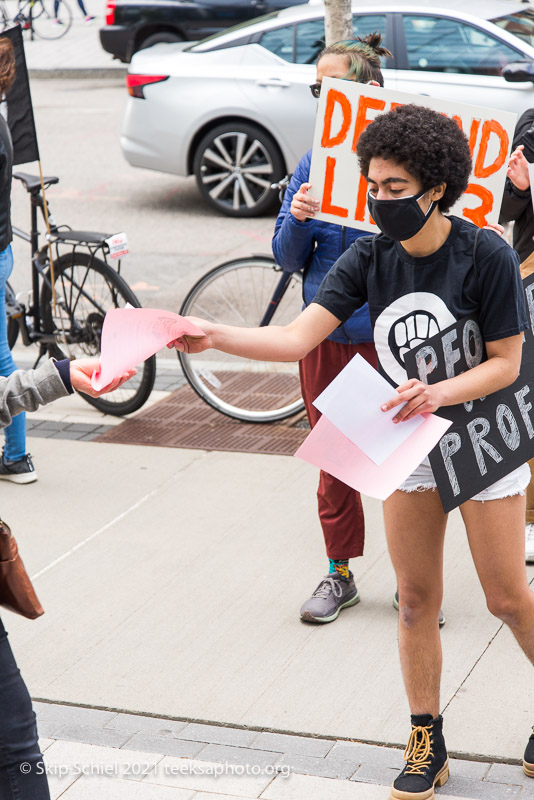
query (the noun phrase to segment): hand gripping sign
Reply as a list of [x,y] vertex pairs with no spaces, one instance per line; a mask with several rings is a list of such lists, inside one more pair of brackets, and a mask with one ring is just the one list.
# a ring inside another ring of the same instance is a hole
[[387,112],[401,105],[412,104],[428,107],[453,118],[467,135],[473,161],[473,167],[468,188],[449,213],[466,218],[480,227],[498,221],[510,147],[516,120],[516,114],[401,92],[339,79],[324,78],[322,86],[315,131],[310,176],[313,196],[321,200],[321,207],[315,218],[375,233],[379,230],[370,217],[367,207],[367,182],[360,173],[356,150],[359,136],[378,114]]

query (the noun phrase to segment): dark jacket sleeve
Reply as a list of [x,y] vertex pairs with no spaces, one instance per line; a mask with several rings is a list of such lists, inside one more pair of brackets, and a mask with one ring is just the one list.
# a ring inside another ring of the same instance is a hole
[[290,209],[293,196],[304,182],[308,182],[311,154],[307,153],[300,161],[292,177],[284,198],[281,209],[276,221],[272,247],[275,260],[284,270],[293,272],[302,269],[308,264],[315,246],[314,231],[315,226],[313,220],[301,222],[291,214]]
[[525,211],[532,202],[530,188],[525,190],[519,190],[507,177],[506,181],[501,208],[499,220],[502,222],[509,222],[517,220]]
[[[500,222],[514,222],[513,235],[513,245],[519,254],[522,263],[534,251],[534,212],[532,204],[531,188],[521,190],[514,186],[511,181],[507,178],[501,207]],[[523,145],[525,157],[529,163],[534,163],[534,107],[522,114],[516,126],[512,145],[514,150],[518,145]]]
[[[504,222],[516,221],[532,202],[530,189],[520,190],[507,178],[501,207],[500,220]],[[519,145],[523,145],[525,157],[529,163],[534,163],[534,107],[524,112],[519,119],[515,129],[512,150],[516,149]]]

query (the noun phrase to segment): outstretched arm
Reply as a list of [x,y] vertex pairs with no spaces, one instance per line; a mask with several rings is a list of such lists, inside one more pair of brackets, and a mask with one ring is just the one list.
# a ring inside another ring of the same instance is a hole
[[245,328],[223,325],[192,317],[187,318],[204,331],[205,337],[183,336],[167,345],[185,353],[198,353],[211,348],[233,355],[263,361],[295,361],[299,360],[322,341],[340,324],[340,320],[320,305],[312,302],[295,320],[286,326],[269,326],[258,328]]

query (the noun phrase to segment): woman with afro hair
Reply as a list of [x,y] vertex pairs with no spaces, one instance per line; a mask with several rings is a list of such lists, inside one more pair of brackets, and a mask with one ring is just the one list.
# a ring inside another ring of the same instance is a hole
[[[466,188],[472,164],[467,139],[454,120],[428,108],[408,104],[377,117],[361,135],[357,148],[361,169],[369,184],[368,207],[382,234],[358,238],[329,271],[312,302],[291,324],[279,328],[241,329],[193,319],[207,334],[203,339],[185,337],[173,343],[178,349],[196,353],[211,347],[241,356],[276,361],[299,360],[348,318],[355,309],[368,302],[380,372],[397,387],[397,396],[382,407],[382,411],[398,408],[394,421],[399,424],[420,414],[480,398],[512,384],[520,371],[523,333],[529,326],[517,254],[495,231],[478,228],[463,218],[445,215]],[[444,784],[450,774],[439,701],[442,656],[438,622],[443,590],[443,547],[447,516],[443,510],[428,457],[384,503],[385,529],[399,590],[399,642],[401,665],[411,711],[412,730],[405,753],[406,765],[393,784],[390,797],[396,800],[427,800],[434,797],[434,786]],[[525,490],[531,473],[525,464],[460,506],[475,566],[491,613],[507,624],[530,661],[534,663],[534,595],[529,589],[524,561]],[[405,375],[404,352],[464,317],[477,313],[488,359],[460,375],[429,385]],[[524,773],[534,778],[534,733],[530,738],[523,759]],[[476,271],[473,264],[476,240]]]

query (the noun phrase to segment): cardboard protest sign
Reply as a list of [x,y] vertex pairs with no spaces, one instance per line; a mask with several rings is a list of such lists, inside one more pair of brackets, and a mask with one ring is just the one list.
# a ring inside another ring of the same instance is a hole
[[[484,398],[459,405],[444,407],[434,413],[453,422],[451,426],[429,455],[430,461],[445,512],[448,512],[534,457],[534,274],[523,280],[531,327],[525,332],[520,375],[513,384]],[[452,377],[478,365],[486,358],[485,347],[476,317],[466,317],[405,354],[405,364],[408,375],[430,384]]]
[[379,230],[371,219],[367,207],[367,183],[360,173],[356,151],[357,142],[361,133],[376,116],[403,104],[414,104],[431,108],[455,119],[467,136],[473,160],[473,168],[468,188],[449,213],[467,218],[479,227],[498,221],[508,161],[517,115],[510,113],[401,92],[339,79],[325,78],[322,83],[313,146],[313,153],[309,179],[312,186],[311,194],[323,202],[315,218],[375,233]]

